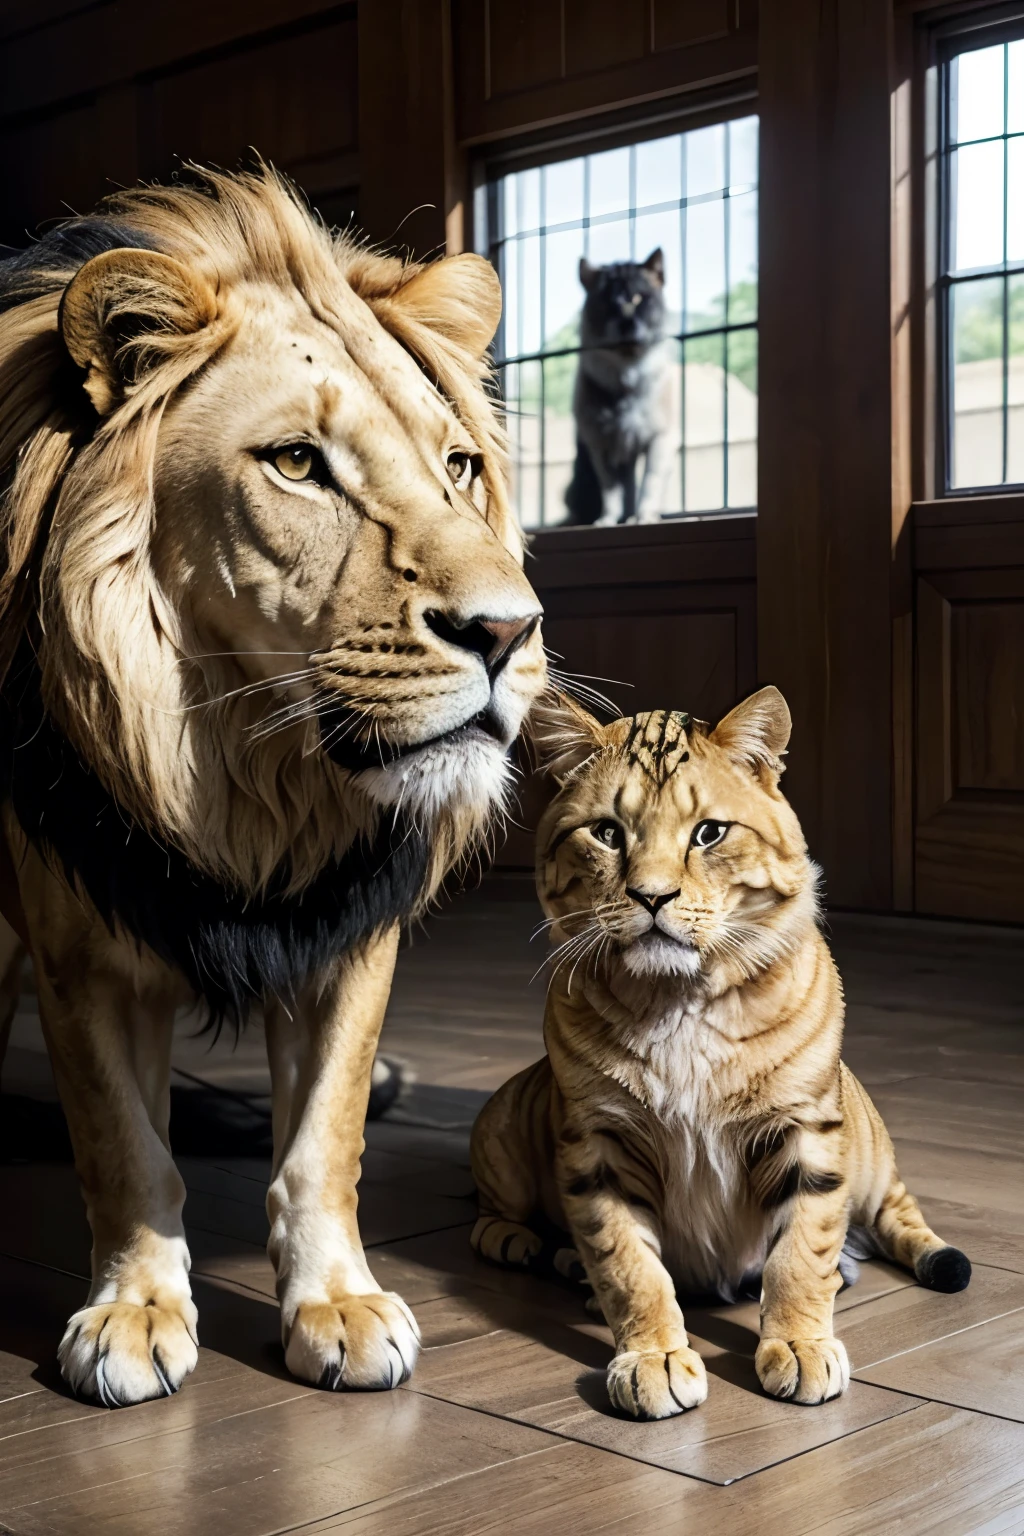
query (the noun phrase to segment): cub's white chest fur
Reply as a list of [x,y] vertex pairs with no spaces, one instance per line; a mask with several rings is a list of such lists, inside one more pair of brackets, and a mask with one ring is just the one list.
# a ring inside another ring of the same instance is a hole
[[763,1268],[770,1223],[752,1197],[737,1127],[726,1119],[721,1100],[721,1074],[732,1054],[732,1045],[698,1001],[681,1003],[662,1019],[644,1022],[642,1079],[645,1131],[657,1148],[664,1180],[660,1226],[662,1259],[681,1292],[713,1292],[728,1300],[735,1298],[744,1279]]

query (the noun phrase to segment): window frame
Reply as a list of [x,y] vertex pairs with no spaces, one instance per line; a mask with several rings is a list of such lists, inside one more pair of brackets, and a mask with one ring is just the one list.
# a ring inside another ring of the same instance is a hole
[[[756,82],[748,76],[718,87],[689,93],[683,102],[676,96],[635,108],[592,116],[480,147],[470,161],[471,213],[466,246],[492,259],[498,240],[492,235],[497,199],[496,182],[500,177],[676,133],[682,133],[759,114]],[[755,506],[726,506],[705,511],[679,511],[661,515],[657,526],[668,526],[727,518],[757,516]],[[540,359],[543,397],[543,362],[549,357],[568,354],[578,349],[514,355],[506,365],[503,313],[494,348],[496,379],[503,367]],[[531,539],[552,534],[587,535],[591,526],[540,523],[524,530]],[[754,320],[702,330],[694,336],[724,336],[732,331],[753,329],[760,343],[760,312]],[[728,436],[723,440],[723,494],[728,495]],[[499,382],[495,383],[503,403],[504,393]],[[637,525],[622,525],[625,532]],[[760,199],[757,224],[760,229]]]
[[[1024,3],[958,13],[929,26],[927,68],[932,83],[925,82],[925,166],[930,158],[935,166],[924,211],[926,222],[925,247],[933,252],[934,270],[924,286],[935,294],[931,328],[934,340],[931,413],[933,425],[932,499],[938,502],[1024,495],[1024,480],[1004,481],[964,487],[953,487],[954,379],[952,301],[956,289],[992,276],[1003,279],[1003,379],[1002,457],[1005,470],[1008,451],[1009,405],[1007,395],[1009,333],[1008,300],[1010,276],[1024,275],[1024,260],[998,263],[981,275],[960,278],[950,273],[953,144],[950,129],[950,72],[953,61],[963,54],[1024,39]],[[1004,230],[1008,215],[1004,167]],[[994,137],[1005,143],[1006,123],[1002,134]]]

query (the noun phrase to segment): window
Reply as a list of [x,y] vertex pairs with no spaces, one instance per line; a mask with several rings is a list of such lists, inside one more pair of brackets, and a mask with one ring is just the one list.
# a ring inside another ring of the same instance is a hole
[[954,54],[942,68],[943,167],[941,205],[941,318],[946,386],[943,391],[945,482],[948,491],[1024,484],[1024,39]]
[[515,504],[525,528],[555,526],[567,520],[565,497],[576,455],[573,391],[580,358],[581,256],[594,265],[643,261],[660,248],[664,267],[666,448],[655,511],[665,517],[753,508],[756,500],[757,410],[758,120],[750,116],[494,176],[487,183],[486,249],[502,280],[506,309],[495,345],[499,378],[508,411]]

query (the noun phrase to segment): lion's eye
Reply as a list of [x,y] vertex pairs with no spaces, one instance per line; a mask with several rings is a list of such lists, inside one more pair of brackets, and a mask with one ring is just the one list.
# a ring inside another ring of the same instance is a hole
[[453,451],[447,457],[447,469],[455,487],[461,491],[468,489],[470,482],[478,476],[482,468],[482,457],[463,451]]
[[279,473],[287,479],[298,482],[312,479],[316,458],[315,452],[310,445],[301,443],[274,450],[272,461]]
[[591,832],[595,839],[605,846],[620,851],[625,845],[625,835],[622,826],[613,819],[601,819],[590,828]]
[[701,849],[705,849],[715,846],[723,840],[729,829],[729,824],[711,820],[705,820],[696,826],[691,837],[691,845]]

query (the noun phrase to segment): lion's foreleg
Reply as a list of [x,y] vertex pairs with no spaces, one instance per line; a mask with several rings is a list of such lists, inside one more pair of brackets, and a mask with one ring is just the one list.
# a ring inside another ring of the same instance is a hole
[[277,1001],[266,1008],[267,1038],[273,1084],[274,1176],[267,1199],[271,1230],[269,1249],[276,1271],[287,1365],[297,1376],[329,1388],[396,1386],[410,1374],[420,1341],[413,1316],[398,1296],[382,1292],[366,1264],[358,1232],[356,1193],[373,1059],[389,993],[398,943],[398,929],[380,934],[339,963],[319,994],[303,997],[292,1009]]
[[185,1190],[167,1146],[169,1057],[175,998],[172,982],[154,960],[146,961],[118,943],[54,877],[36,868],[27,907],[42,1023],[71,1138],[93,1238],[91,1287],[86,1305],[70,1319],[59,1353],[63,1374],[75,1391],[109,1406],[123,1406],[176,1391],[197,1361],[196,1316],[188,1280],[189,1262],[181,1216]]

